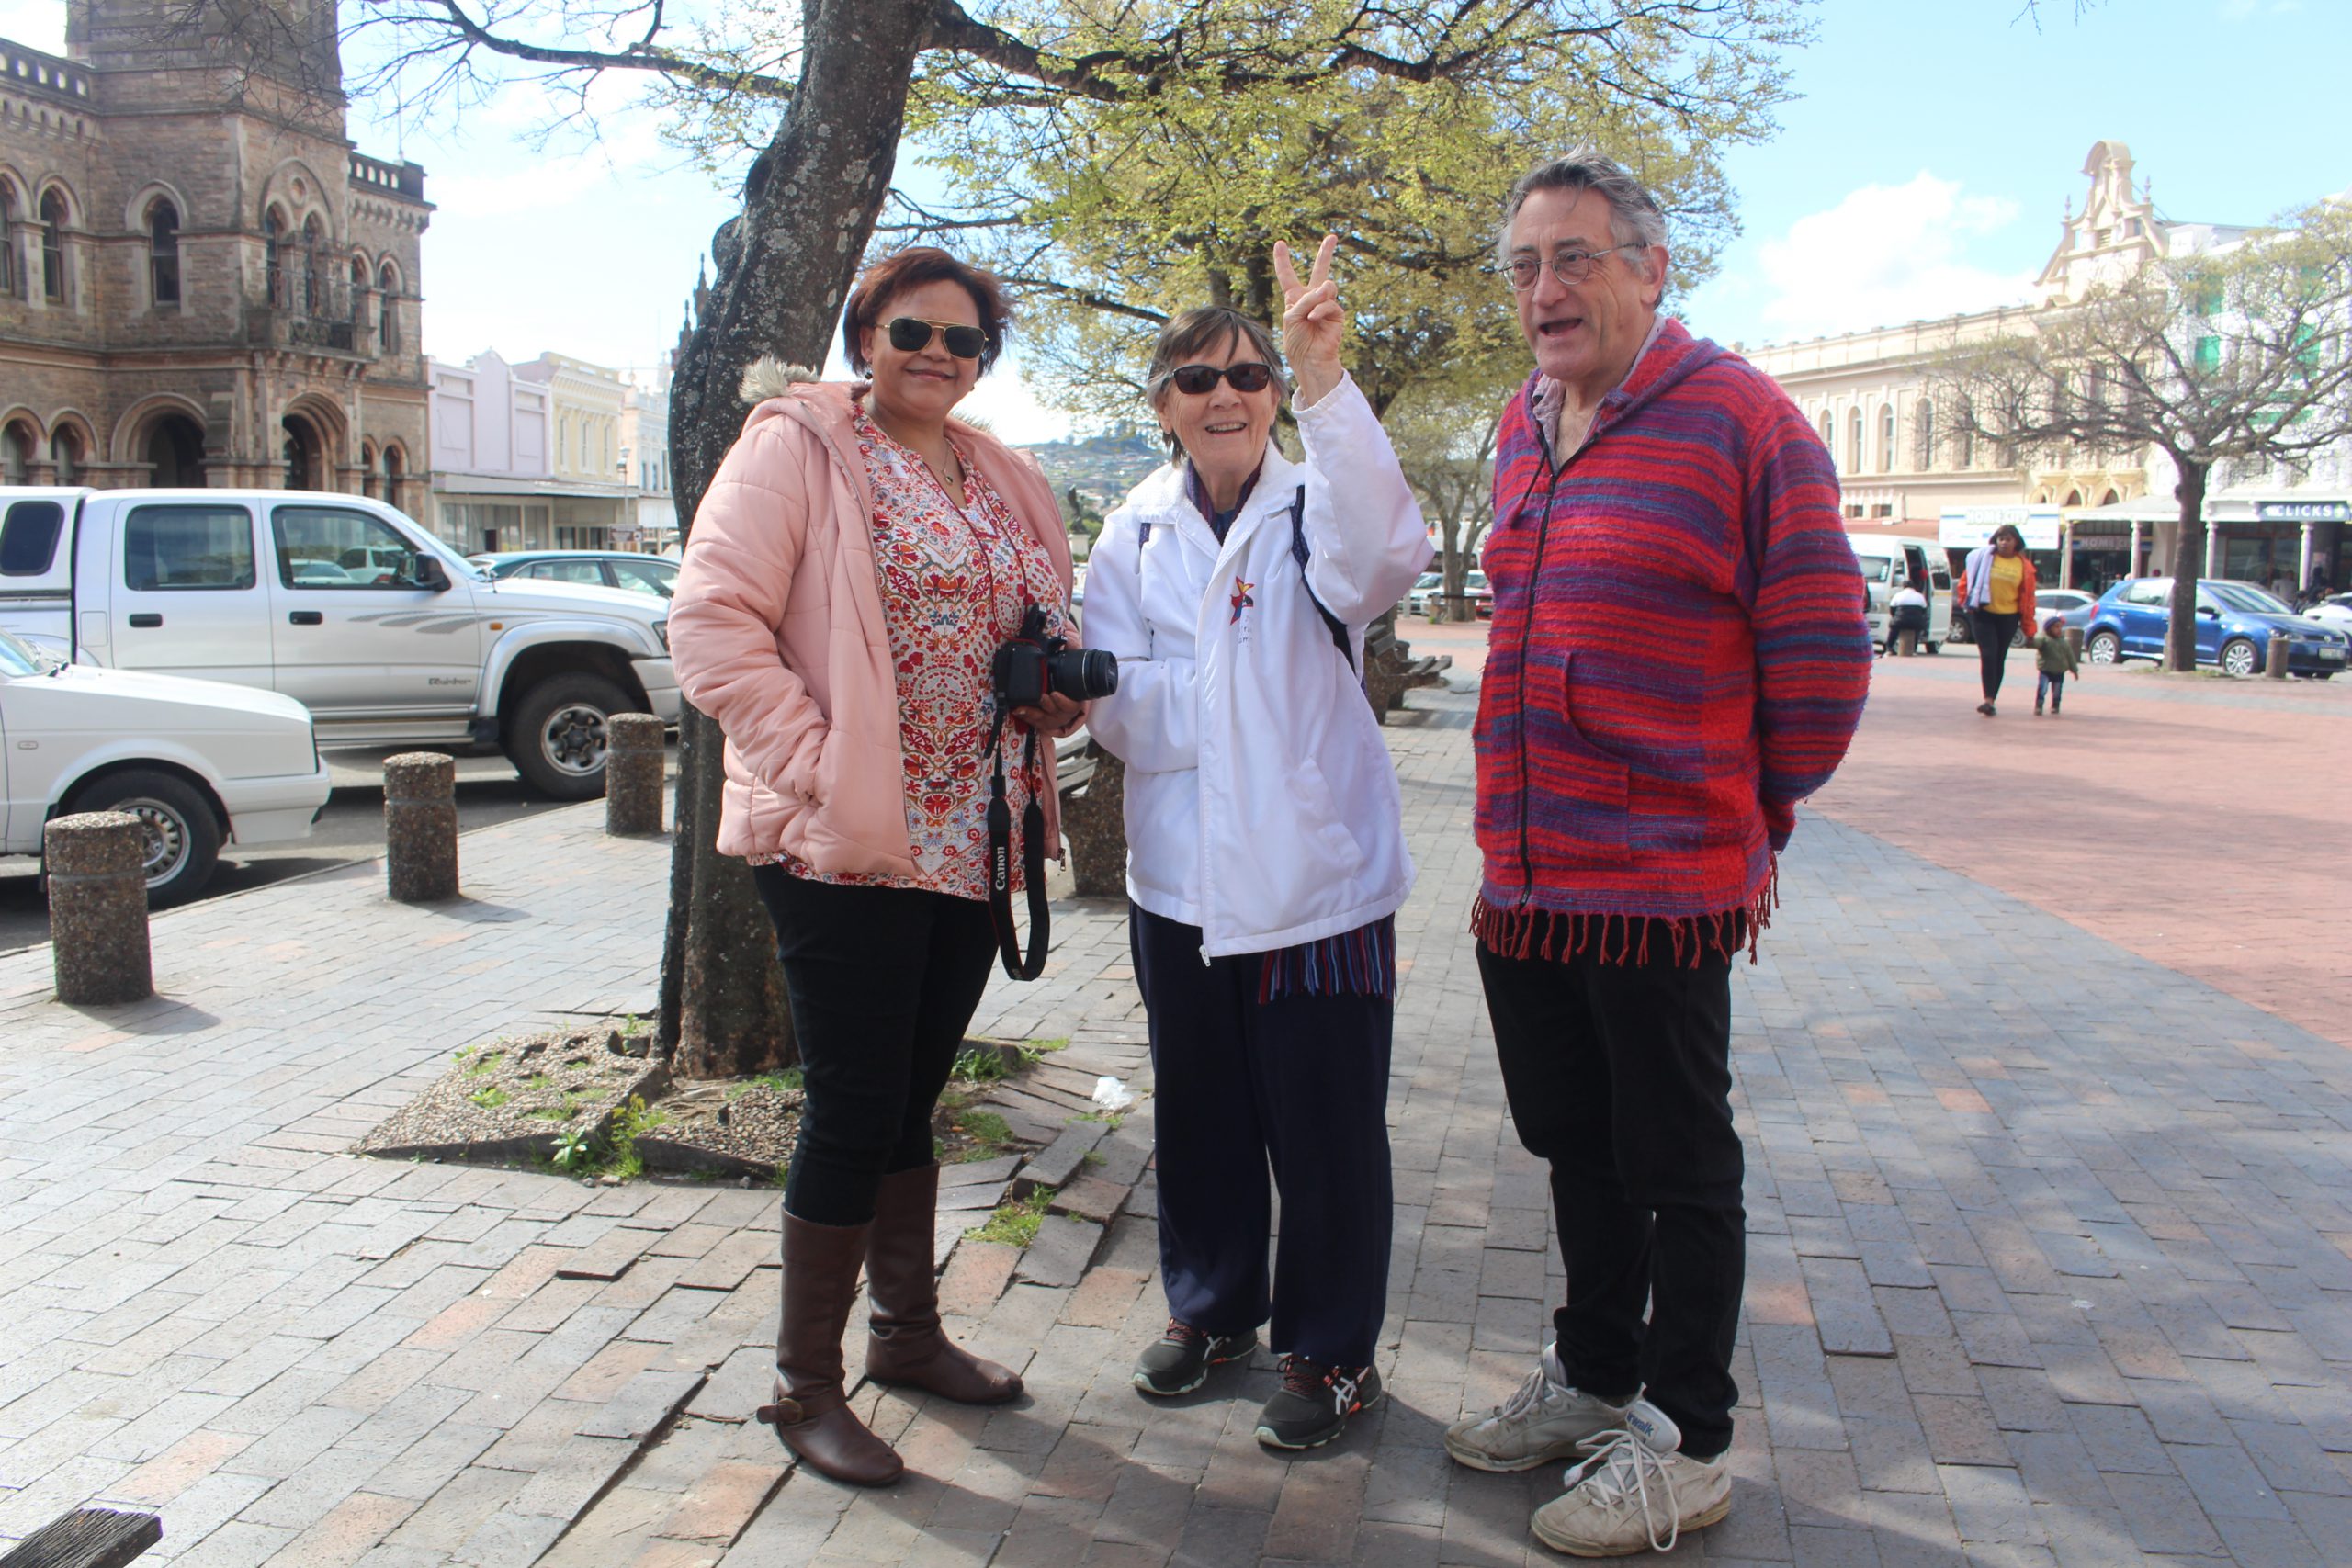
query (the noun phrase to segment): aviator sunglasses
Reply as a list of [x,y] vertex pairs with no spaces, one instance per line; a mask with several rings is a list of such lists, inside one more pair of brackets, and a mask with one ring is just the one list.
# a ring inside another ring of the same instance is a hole
[[902,353],[918,353],[931,342],[934,330],[943,334],[944,345],[950,355],[962,359],[978,358],[986,348],[987,338],[983,329],[975,325],[935,322],[902,315],[887,322],[888,338],[893,348]]
[[1272,382],[1273,371],[1263,362],[1247,361],[1220,367],[1203,364],[1190,364],[1177,367],[1169,373],[1170,382],[1179,390],[1189,395],[1203,395],[1213,391],[1220,378],[1227,379],[1238,393],[1252,393],[1264,389]]

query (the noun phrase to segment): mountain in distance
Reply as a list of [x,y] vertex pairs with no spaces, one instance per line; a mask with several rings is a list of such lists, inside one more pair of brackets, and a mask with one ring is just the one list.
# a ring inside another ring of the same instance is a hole
[[1066,522],[1091,534],[1099,529],[1101,516],[1117,505],[1140,479],[1168,459],[1165,446],[1131,425],[1120,425],[1102,434],[1026,446],[1019,449],[1035,456],[1062,503]]

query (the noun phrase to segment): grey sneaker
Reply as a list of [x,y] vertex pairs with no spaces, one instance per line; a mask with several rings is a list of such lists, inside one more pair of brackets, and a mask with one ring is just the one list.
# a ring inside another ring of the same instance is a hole
[[1597,1440],[1591,1456],[1566,1472],[1565,1494],[1535,1511],[1531,1527],[1539,1541],[1555,1551],[1587,1558],[1629,1555],[1645,1551],[1670,1551],[1683,1530],[1704,1529],[1727,1517],[1730,1497],[1728,1454],[1702,1461],[1670,1450],[1663,1450],[1631,1430],[1608,1433]]
[[1466,1417],[1448,1428],[1443,1438],[1447,1451],[1456,1461],[1478,1470],[1501,1472],[1521,1472],[1581,1454],[1591,1441],[1609,1432],[1633,1428],[1661,1449],[1671,1450],[1680,1443],[1679,1428],[1657,1407],[1639,1396],[1626,1404],[1615,1404],[1569,1385],[1559,1363],[1555,1345],[1544,1348],[1539,1368],[1501,1404],[1481,1416]]

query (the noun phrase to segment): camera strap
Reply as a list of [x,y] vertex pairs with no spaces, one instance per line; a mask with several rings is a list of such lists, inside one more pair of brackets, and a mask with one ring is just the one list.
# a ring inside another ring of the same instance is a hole
[[[1048,913],[1045,867],[1046,825],[1036,789],[1033,787],[1023,811],[1022,828],[1023,863],[1030,924],[1030,940],[1025,957],[1019,945],[1011,900],[1011,822],[1002,741],[1006,716],[1001,710],[994,718],[988,750],[994,762],[986,821],[989,839],[989,903],[1003,967],[1008,977],[1023,981],[1035,980],[1043,971],[1048,942]],[[1026,730],[1023,765],[1035,780],[1037,754],[1036,732]]]

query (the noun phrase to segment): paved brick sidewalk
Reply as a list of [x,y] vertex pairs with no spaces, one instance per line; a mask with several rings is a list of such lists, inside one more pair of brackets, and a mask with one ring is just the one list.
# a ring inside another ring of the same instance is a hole
[[2342,839],[2345,781],[2352,776],[2352,691],[2346,681],[2278,682],[2155,674],[2147,664],[2096,669],[2070,685],[2063,718],[2034,717],[2032,656],[2012,652],[1998,717],[1988,721],[1973,711],[1980,692],[1973,649],[1878,663],[1867,722],[1851,756],[1815,807],[2351,1047],[2352,1043],[2352,904],[2329,847]]
[[[627,1007],[650,993],[664,851],[600,838],[593,807],[467,837],[469,904],[435,912],[387,906],[365,873],[267,890],[158,919],[163,1004],[83,1012],[44,1003],[45,953],[0,962],[0,1536],[93,1497],[160,1506],[168,1560],[192,1563],[1232,1563],[1270,1561],[1458,1564],[1551,1561],[1524,1533],[1553,1478],[1474,1475],[1444,1461],[1436,1434],[1457,1412],[1498,1400],[1524,1371],[1560,1286],[1541,1174],[1510,1137],[1463,921],[1473,880],[1465,695],[1420,692],[1392,737],[1423,881],[1399,924],[1405,975],[1392,1099],[1399,1203],[1384,1406],[1335,1449],[1285,1463],[1260,1453],[1249,1432],[1273,1376],[1263,1361],[1204,1396],[1147,1406],[1125,1382],[1130,1359],[1160,1323],[1145,1183],[1072,1284],[1021,1280],[1004,1253],[967,1246],[944,1283],[964,1335],[1027,1371],[1030,1396],[997,1412],[861,1393],[917,1472],[890,1493],[854,1495],[783,1466],[772,1436],[741,1419],[761,1388],[775,1298],[772,1193],[651,1185],[601,1190],[536,1175],[356,1161],[338,1152],[466,1043],[537,1021],[541,1009]],[[2346,1056],[2293,1024],[1849,827],[1810,817],[1783,873],[1788,903],[1737,997],[1738,1115],[1750,1142],[1750,1269],[1734,1517],[1680,1555],[1758,1562],[2323,1562],[2352,1534],[2352,1245]],[[978,1027],[1131,1051],[1139,1032],[1118,910],[1066,904],[1049,979],[991,988]],[[1140,1164],[1135,1117],[1111,1157]]]

